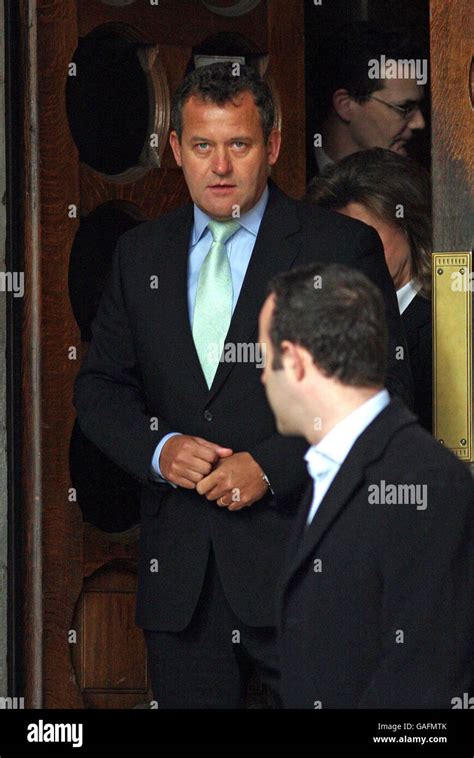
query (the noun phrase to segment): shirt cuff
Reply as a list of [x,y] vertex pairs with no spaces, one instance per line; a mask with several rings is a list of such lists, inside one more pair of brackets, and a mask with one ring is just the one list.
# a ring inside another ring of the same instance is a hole
[[165,435],[160,441],[155,449],[152,459],[150,470],[151,477],[157,481],[167,482],[168,483],[175,488],[178,486],[163,477],[161,471],[159,464],[159,461],[162,449],[167,441],[172,437],[177,435],[181,435],[181,433],[176,433],[172,432]]

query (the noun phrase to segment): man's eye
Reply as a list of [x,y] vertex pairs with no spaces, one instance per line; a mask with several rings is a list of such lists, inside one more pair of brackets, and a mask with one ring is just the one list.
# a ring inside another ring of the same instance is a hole
[[200,151],[208,149],[209,143],[201,142],[203,143],[197,143],[196,146]]
[[420,107],[420,103],[416,102],[414,103],[409,103],[405,105],[401,106],[401,108],[403,111],[405,118],[413,113]]
[[239,148],[239,149],[245,147],[246,145],[247,144],[241,141],[234,141],[233,145]]

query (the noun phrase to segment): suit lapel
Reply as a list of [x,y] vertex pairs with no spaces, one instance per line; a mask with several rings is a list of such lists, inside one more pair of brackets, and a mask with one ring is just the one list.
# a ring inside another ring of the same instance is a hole
[[391,438],[402,427],[416,422],[415,418],[399,399],[395,398],[372,422],[356,441],[322,501],[310,525],[306,527],[301,524],[306,524],[309,506],[301,514],[296,536],[299,542],[293,549],[293,557],[287,573],[285,585],[299,568],[314,552],[317,546],[340,513],[350,502],[354,493],[365,480],[367,467],[382,455]]
[[305,525],[304,530],[300,537],[300,545],[295,561],[299,564],[305,561],[315,548],[338,515],[344,508],[364,478],[364,470],[349,453],[319,507],[311,523],[306,525],[308,509],[305,514]]
[[313,499],[314,484],[312,479],[308,476],[308,482],[298,506],[293,530],[291,531],[284,555],[282,557],[282,569],[276,588],[276,606],[280,607],[287,584],[288,570],[293,566],[298,554],[303,537],[308,512]]
[[188,271],[189,247],[194,217],[192,204],[188,204],[182,208],[172,220],[171,228],[161,244],[160,257],[163,262],[163,286],[160,281],[160,287],[167,299],[165,312],[169,314],[169,330],[174,336],[173,342],[180,351],[188,367],[191,374],[205,397],[209,391],[195,346],[190,324],[190,319],[188,305]]
[[[275,273],[290,268],[298,253],[298,249],[288,241],[289,237],[301,228],[294,203],[269,179],[269,197],[239,296],[225,342],[233,344],[249,342],[257,327],[259,313],[264,301],[267,284]],[[208,401],[217,393],[235,366],[234,362],[220,362],[210,390]]]
[[303,540],[307,517],[309,510],[313,500],[314,483],[311,477],[308,477],[308,482],[298,507],[295,523],[287,548],[285,565],[290,565],[296,555]]

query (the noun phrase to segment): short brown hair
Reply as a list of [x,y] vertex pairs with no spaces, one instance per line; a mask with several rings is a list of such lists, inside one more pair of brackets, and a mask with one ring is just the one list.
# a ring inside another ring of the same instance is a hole
[[311,355],[315,364],[325,375],[339,380],[342,384],[363,387],[373,387],[383,385],[386,377],[388,332],[386,323],[384,301],[380,290],[361,272],[343,265],[317,263],[294,268],[273,278],[268,285],[268,294],[274,294],[275,300],[269,333],[274,355],[272,369],[277,370],[282,368],[281,355],[281,344],[285,339],[306,348]]

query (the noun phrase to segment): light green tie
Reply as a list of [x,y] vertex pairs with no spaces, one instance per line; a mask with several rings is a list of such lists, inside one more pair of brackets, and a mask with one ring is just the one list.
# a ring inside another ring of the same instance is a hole
[[210,389],[216,372],[230,323],[232,314],[233,291],[231,269],[225,245],[226,241],[236,232],[240,225],[237,221],[209,221],[208,227],[213,237],[213,242],[207,255],[201,267],[194,308],[192,332],[196,348],[207,383]]

